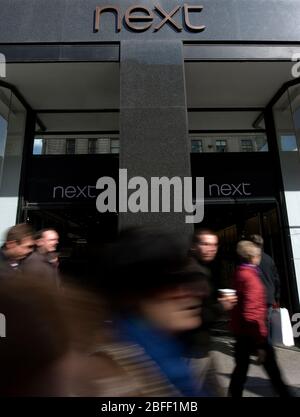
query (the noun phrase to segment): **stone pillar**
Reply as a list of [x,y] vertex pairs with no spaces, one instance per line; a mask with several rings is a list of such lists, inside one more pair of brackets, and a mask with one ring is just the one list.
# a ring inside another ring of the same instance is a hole
[[[184,71],[183,48],[181,41],[131,41],[121,41],[120,76],[121,80],[120,117],[120,168],[128,169],[128,179],[134,176],[141,176],[146,178],[150,185],[150,178],[165,176],[169,178],[191,176],[190,163],[190,146],[188,138],[188,128]],[[177,213],[173,211],[166,213],[161,212],[155,213],[119,213],[119,225],[121,229],[128,226],[137,225],[164,227],[179,233],[184,237],[189,236],[193,229],[193,225],[185,223],[186,212]],[[172,201],[171,211],[174,207]]]

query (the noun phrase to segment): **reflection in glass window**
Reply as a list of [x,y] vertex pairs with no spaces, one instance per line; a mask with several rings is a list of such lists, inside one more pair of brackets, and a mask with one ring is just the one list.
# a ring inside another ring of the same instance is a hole
[[109,154],[110,152],[110,138],[100,138],[98,142],[98,152],[96,153],[100,153]]
[[268,147],[267,138],[265,133],[236,133],[232,133],[216,134],[215,133],[209,134],[203,134],[195,136],[190,136],[191,142],[191,153],[205,152],[253,152],[268,152]]
[[269,151],[268,144],[266,137],[265,138],[259,137],[256,140],[256,147],[255,151],[262,152],[267,152]]
[[254,150],[253,141],[250,139],[241,139],[241,151],[244,152],[253,152]]
[[297,146],[296,137],[295,135],[281,135],[280,138],[281,151],[296,151],[298,150]]
[[[299,129],[300,127],[300,108],[298,107],[297,107],[294,112],[293,115],[294,124],[296,129]],[[298,102],[297,104],[299,107],[299,95],[297,98]]]
[[34,140],[33,155],[64,155],[68,154],[75,155],[92,154],[90,155],[102,154],[119,153],[120,145],[119,138],[115,137],[99,137],[98,135],[94,137],[87,137],[83,135],[79,135],[75,139],[72,133],[72,138],[55,136],[50,136],[38,134]]
[[193,139],[191,145],[191,152],[194,153],[199,153],[203,152],[203,148],[202,141],[201,139]]
[[97,152],[97,138],[91,138],[89,139],[88,140],[88,153],[91,154],[96,154]]
[[66,154],[75,154],[76,144],[76,143],[75,139],[67,139],[66,142]]
[[7,122],[0,113],[0,184],[1,186],[2,173],[3,165],[5,150],[7,134]]
[[111,142],[111,153],[118,154],[120,150],[120,143],[119,139],[112,139]]
[[5,147],[7,134],[7,122],[0,113],[0,156],[4,156]]
[[43,139],[37,138],[35,138],[34,141],[33,151],[33,155],[42,155],[43,153]]
[[216,152],[226,152],[227,148],[227,141],[225,140],[216,140]]
[[9,89],[0,87],[0,178],[0,208],[1,213],[0,220],[0,246],[5,233],[8,227],[16,223],[19,200],[19,193],[21,173],[21,169],[23,157],[23,148],[26,119],[26,110],[21,102],[13,95]]

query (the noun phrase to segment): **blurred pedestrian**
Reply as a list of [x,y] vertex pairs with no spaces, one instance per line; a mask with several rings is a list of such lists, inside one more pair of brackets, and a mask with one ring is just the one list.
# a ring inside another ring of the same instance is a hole
[[195,259],[207,277],[211,291],[211,296],[206,300],[204,305],[203,314],[207,311],[209,324],[215,323],[219,317],[221,317],[224,312],[232,310],[237,301],[234,295],[220,294],[218,293],[217,282],[218,277],[213,275],[213,272],[217,275],[217,271],[212,271],[212,267],[218,252],[219,244],[218,234],[208,229],[199,229],[194,232],[190,253],[192,257]]
[[0,347],[0,397],[74,396],[81,395],[89,396],[99,394],[99,390],[94,389],[92,382],[105,368],[105,360],[90,358],[89,353],[95,345],[101,338],[102,307],[100,301],[90,294],[78,288],[66,287],[64,292],[57,292],[51,283],[47,280],[42,280],[40,276],[34,277],[32,275],[19,280],[5,280],[0,286],[0,310],[6,320],[6,337],[1,338]]
[[56,252],[57,246],[59,242],[59,236],[57,232],[53,229],[44,229],[35,234],[35,243],[36,247],[33,253],[24,260],[22,264],[22,270],[27,274],[39,275],[43,279],[47,279],[54,283],[58,288],[60,284],[60,280],[58,268],[59,261],[58,260],[58,253]]
[[201,270],[209,288],[209,296],[203,300],[202,313],[202,326],[191,331],[183,333],[181,337],[185,345],[185,356],[192,360],[196,359],[198,364],[202,366],[205,371],[202,376],[204,385],[211,396],[225,396],[225,393],[217,378],[216,365],[212,354],[213,348],[213,344],[211,334],[212,329],[219,319],[223,317],[225,312],[231,310],[234,306],[236,302],[236,296],[228,295],[219,295],[216,283],[217,277],[212,274],[211,267],[216,257],[218,251],[219,241],[218,235],[210,229],[199,229],[195,231],[192,239],[192,243],[190,251],[191,256]]
[[261,249],[251,241],[244,240],[239,242],[237,246],[237,253],[242,263],[237,268],[234,277],[234,285],[237,292],[238,301],[232,313],[232,329],[236,338],[235,353],[235,358],[236,364],[231,379],[229,390],[229,396],[236,397],[241,397],[246,380],[251,355],[258,355],[258,363],[263,365],[277,394],[282,397],[287,397],[291,396],[289,391],[281,376],[273,347],[268,343],[266,292],[265,288],[260,278],[258,267],[261,261]]
[[102,386],[107,387],[106,395],[168,396],[203,396],[204,392],[198,386],[198,379],[182,357],[183,352],[182,347],[177,338],[178,333],[198,327],[201,323],[201,304],[207,290],[202,281],[202,273],[199,268],[187,269],[186,249],[177,237],[172,234],[146,229],[131,229],[121,233],[118,242],[110,247],[110,255],[106,258],[111,260],[109,272],[102,282],[102,289],[106,295],[111,310],[115,333],[115,341],[106,347],[100,345],[99,352],[106,353],[123,372],[108,383],[102,379]]
[[33,235],[34,233],[30,226],[26,224],[19,224],[14,226],[9,229],[6,235],[5,242],[3,246],[0,250],[0,280],[10,278],[14,276],[20,272],[20,265],[22,260],[32,252],[34,246]]

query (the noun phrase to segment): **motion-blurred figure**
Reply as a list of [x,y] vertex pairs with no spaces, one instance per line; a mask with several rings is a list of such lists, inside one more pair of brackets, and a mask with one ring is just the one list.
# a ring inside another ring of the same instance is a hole
[[237,300],[235,296],[222,294],[221,298],[218,293],[218,289],[216,285],[217,277],[212,275],[211,266],[217,255],[219,244],[219,239],[217,234],[211,230],[207,229],[197,229],[194,234],[192,240],[191,253],[192,257],[196,260],[198,264],[202,269],[208,280],[211,290],[211,295],[209,299],[207,299],[204,305],[204,309],[203,314],[209,310],[210,322],[213,323],[226,311],[232,310]]
[[132,229],[121,233],[118,242],[110,248],[110,271],[101,283],[112,313],[112,319],[115,331],[114,341],[107,346],[100,346],[99,351],[106,354],[120,371],[116,373],[114,378],[98,380],[106,391],[103,395],[112,396],[200,396],[205,394],[198,386],[198,379],[182,357],[182,347],[176,337],[178,333],[198,327],[201,323],[201,304],[207,290],[201,271],[197,266],[187,265],[186,249],[174,234],[146,230]]
[[25,224],[19,224],[10,228],[7,233],[4,245],[0,250],[0,280],[10,278],[17,275],[20,270],[20,264],[22,260],[32,252],[34,246],[33,235],[33,231],[29,225]]
[[58,267],[58,253],[56,252],[57,246],[59,242],[59,235],[55,230],[51,229],[44,229],[36,234],[35,239],[36,250],[29,256],[23,261],[22,266],[23,271],[27,274],[32,274],[41,276],[44,279],[48,279],[52,282],[59,288],[60,282]]
[[229,395],[233,397],[241,397],[246,379],[250,360],[250,356],[256,354],[258,357],[258,363],[262,364],[270,378],[273,387],[279,396],[284,397],[292,396],[282,379],[280,371],[276,361],[275,353],[268,341],[267,320],[266,293],[265,288],[259,276],[258,266],[261,261],[261,249],[251,241],[240,241],[237,246],[237,253],[242,263],[237,268],[234,278],[234,284],[237,292],[238,302],[232,313],[232,329],[236,338],[235,355],[236,365],[232,375],[229,390]]
[[57,292],[51,283],[46,280],[42,280],[40,276],[34,277],[23,276],[21,280],[5,280],[0,286],[0,310],[6,320],[6,337],[1,338],[0,345],[0,397],[44,396],[73,396],[81,395],[92,396],[97,392],[92,388],[91,382],[100,371],[105,372],[105,363],[99,361],[89,357],[89,352],[101,335],[101,303],[90,294],[76,288],[65,288],[65,292]]
[[182,337],[185,344],[185,356],[191,360],[197,359],[197,363],[200,364],[205,371],[202,376],[204,386],[211,396],[225,396],[225,393],[220,384],[216,376],[216,369],[215,362],[211,354],[213,347],[211,335],[211,330],[213,326],[224,314],[224,312],[229,311],[233,308],[236,302],[236,296],[224,295],[220,297],[218,294],[218,289],[216,285],[216,277],[212,273],[210,268],[217,254],[219,242],[217,234],[208,229],[199,229],[194,232],[190,253],[192,257],[196,262],[206,279],[210,295],[203,301],[202,316],[202,326],[189,332],[185,332]]

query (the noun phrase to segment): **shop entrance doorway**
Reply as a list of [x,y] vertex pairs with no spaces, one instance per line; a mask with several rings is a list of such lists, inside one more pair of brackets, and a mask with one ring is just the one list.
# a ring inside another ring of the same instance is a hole
[[236,245],[239,240],[248,237],[252,234],[259,234],[263,237],[265,245],[263,250],[274,259],[279,272],[281,283],[281,304],[288,306],[290,302],[289,297],[289,281],[287,276],[285,263],[278,205],[275,199],[267,201],[256,199],[252,201],[239,201],[224,203],[226,202],[211,202],[207,201],[205,208],[205,214],[204,219],[200,226],[209,228],[215,230],[220,237],[220,245],[215,265],[215,272],[218,288],[226,288],[231,286],[233,273],[237,262],[236,251]]

